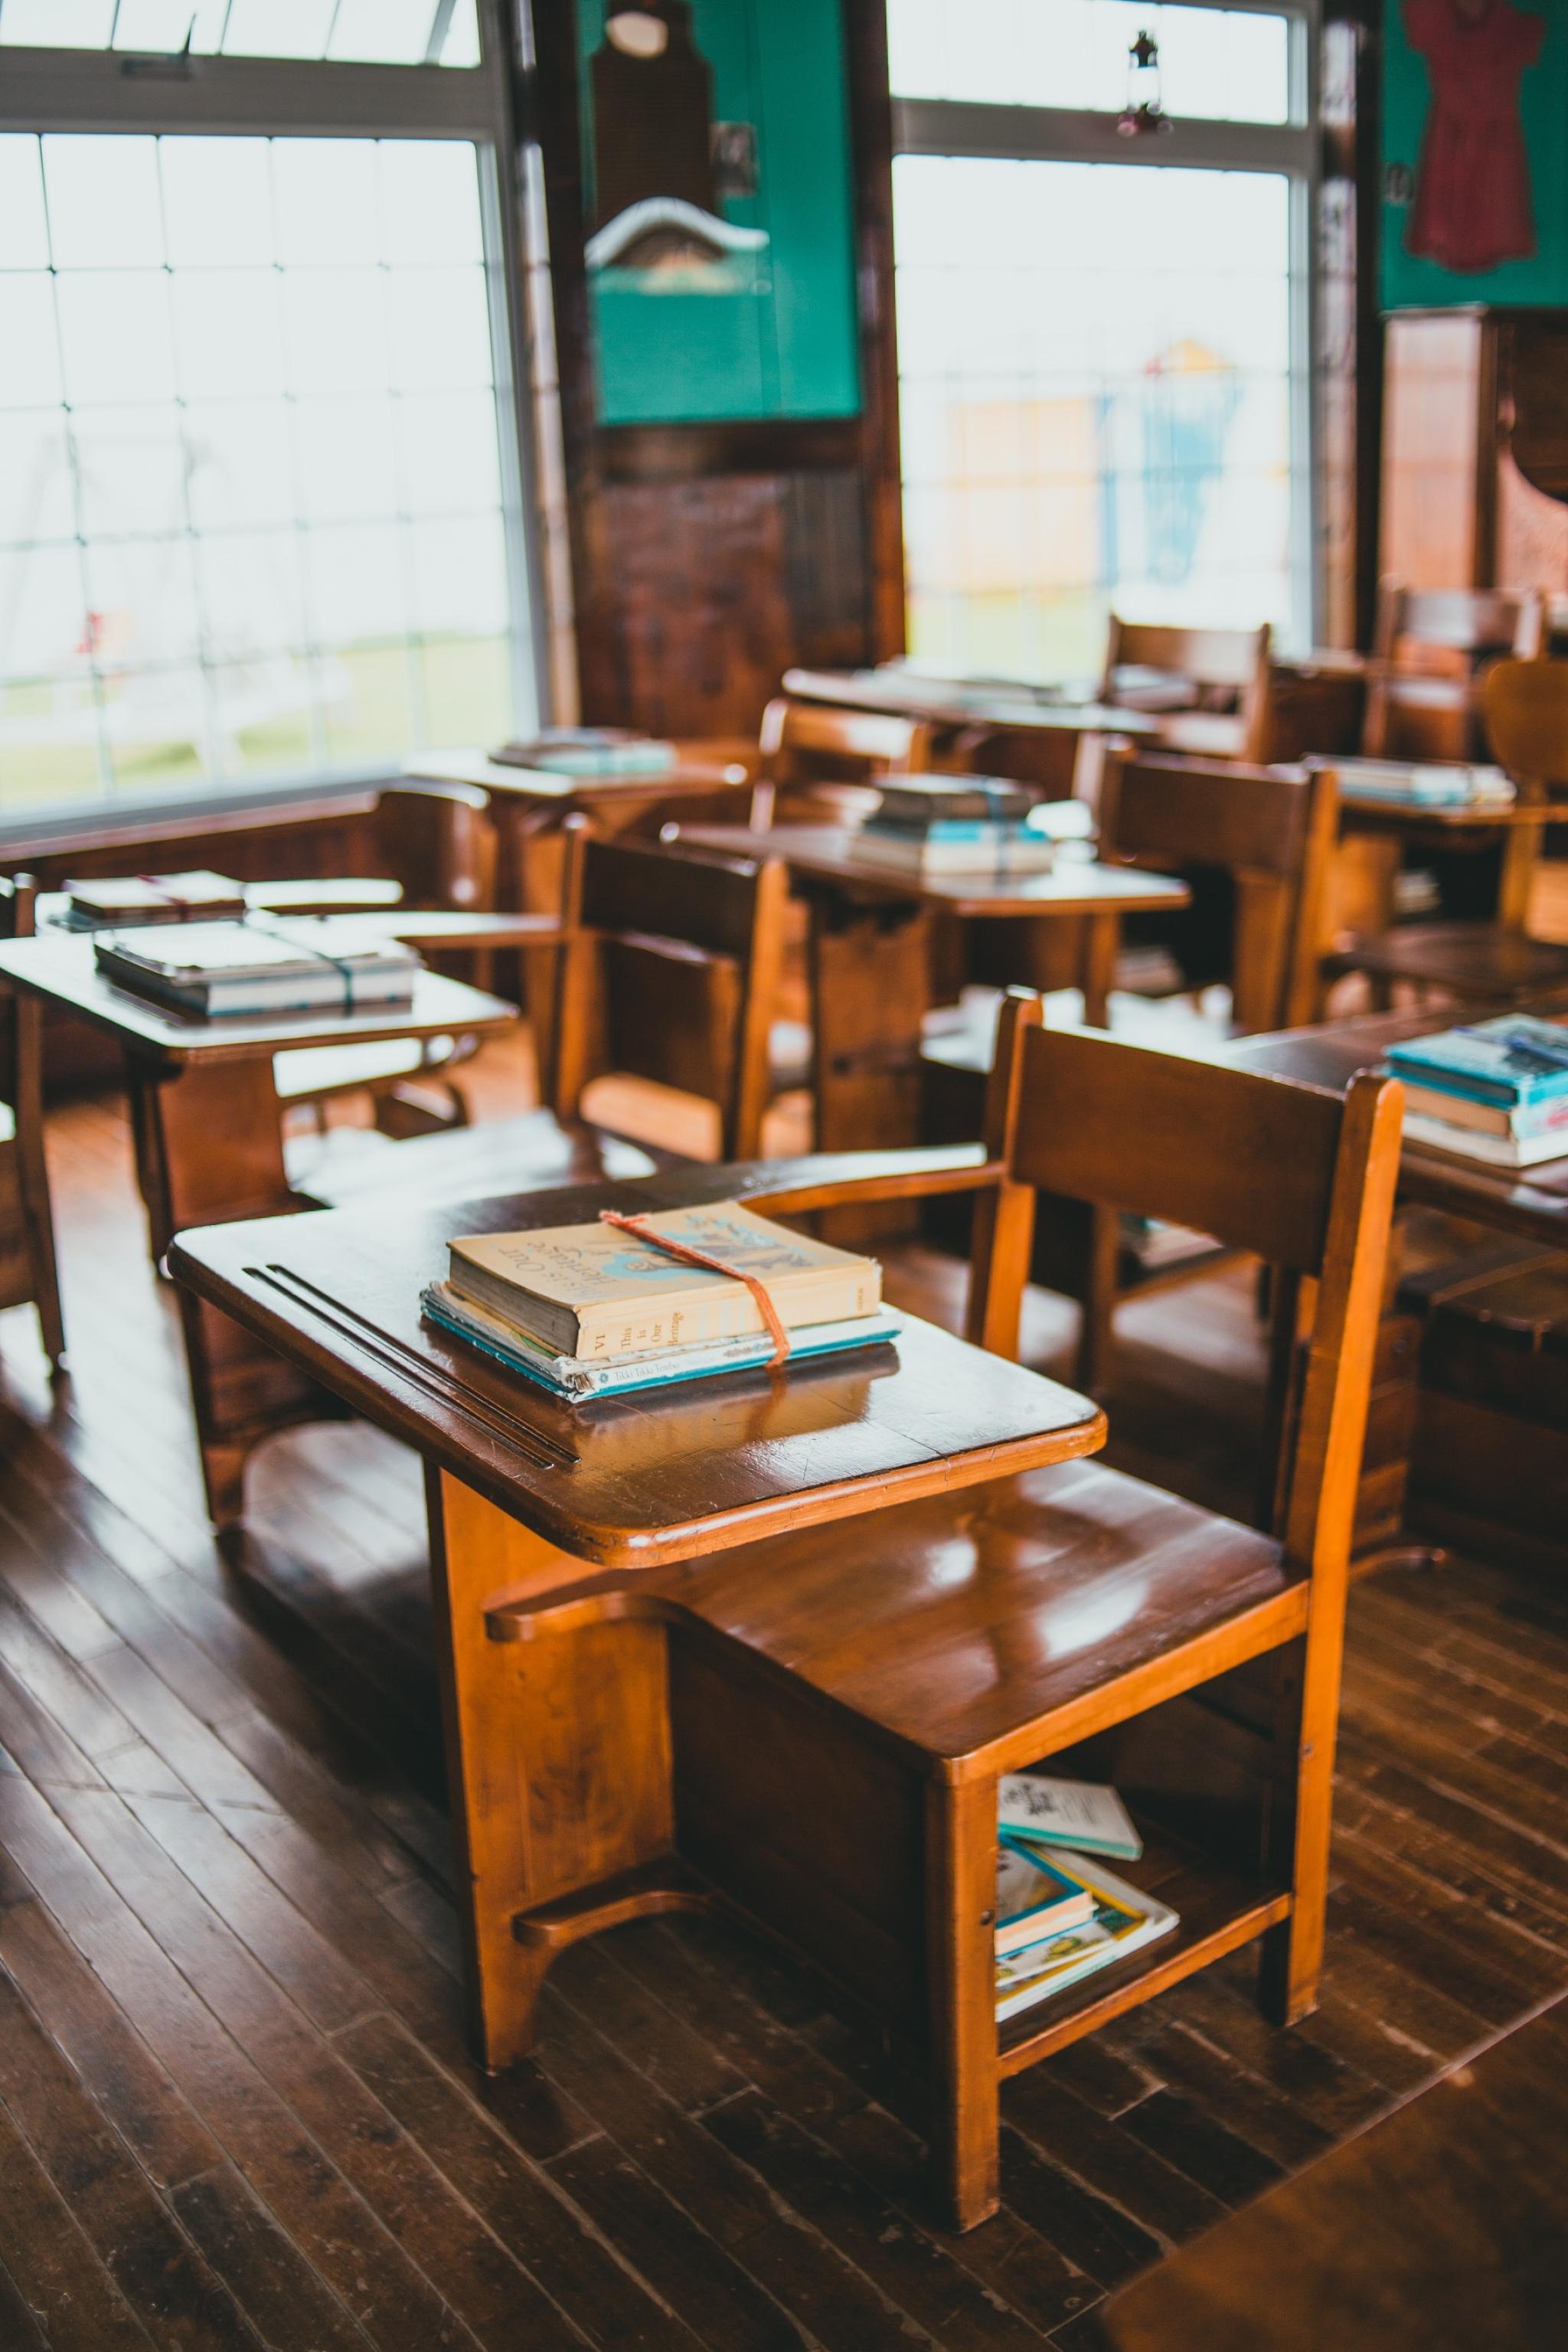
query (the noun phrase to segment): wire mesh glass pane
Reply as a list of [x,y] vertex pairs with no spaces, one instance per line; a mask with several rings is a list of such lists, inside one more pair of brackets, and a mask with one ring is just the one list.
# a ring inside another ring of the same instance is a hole
[[170,55],[188,47],[192,53],[418,66],[476,67],[480,61],[476,0],[443,8],[443,0],[3,0],[0,9],[0,46],[69,47]]
[[1143,5],[1143,0],[971,0],[960,10],[948,0],[889,0],[889,67],[897,95],[1119,112],[1129,100],[1129,47],[1145,31],[1158,42],[1162,104],[1173,118],[1282,122],[1289,118],[1290,20],[1287,16],[1218,7]]
[[103,49],[109,46],[113,19],[114,0],[7,0],[0,12],[0,42],[26,46]]
[[894,164],[898,327],[911,650],[966,668],[1059,677],[1093,675],[1100,665],[1107,613],[1193,625],[1289,621],[1291,521],[1289,184],[1274,174],[904,156]]
[[476,150],[457,142],[59,136],[0,142],[0,805],[397,758],[436,732],[483,739],[510,730],[511,625]]

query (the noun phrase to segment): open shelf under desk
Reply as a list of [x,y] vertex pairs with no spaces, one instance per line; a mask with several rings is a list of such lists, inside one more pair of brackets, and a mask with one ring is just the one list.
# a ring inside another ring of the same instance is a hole
[[1155,1942],[1005,2021],[998,2026],[998,2066],[1004,2078],[1022,2071],[1249,1941],[1289,1916],[1290,1893],[1236,1870],[1163,1830],[1138,1862],[1111,1861],[1107,1867],[1131,1885],[1157,1895],[1179,1914],[1177,1926]]

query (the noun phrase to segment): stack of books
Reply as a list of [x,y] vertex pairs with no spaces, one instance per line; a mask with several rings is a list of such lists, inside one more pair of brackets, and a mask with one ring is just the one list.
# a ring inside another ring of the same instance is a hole
[[1026,1773],[1002,1775],[998,1788],[995,2011],[999,2021],[1031,2008],[1108,1965],[1129,1957],[1177,1927],[1178,1916],[1172,1908],[1112,1874],[1098,1857],[1104,1854],[1136,1860],[1142,1843],[1114,1790]]
[[489,755],[499,764],[572,775],[663,773],[676,763],[674,744],[643,736],[627,730],[584,728],[547,729],[532,739],[508,742]]
[[[880,784],[880,804],[856,836],[857,853],[903,871],[926,875],[980,873],[1022,874],[1048,871],[1054,863],[1056,838],[1087,830],[1090,821],[1087,805],[1070,802],[1042,810],[1028,788],[1005,780],[973,776],[910,774]],[[1062,814],[1067,809],[1077,813],[1070,821]]]
[[127,928],[178,922],[243,919],[247,908],[242,887],[237,881],[205,869],[175,874],[68,881],[69,919],[74,928]]
[[881,1305],[881,1270],[877,1262],[794,1234],[732,1202],[651,1213],[641,1221],[649,1230],[737,1270],[733,1276],[682,1263],[649,1242],[605,1223],[456,1239],[450,1244],[447,1278],[428,1284],[420,1301],[426,1316],[442,1328],[565,1401],[583,1402],[751,1368],[772,1360],[775,1347],[755,1293],[742,1274],[763,1285],[787,1338],[790,1361],[890,1340],[899,1328]]
[[182,924],[174,934],[144,942],[112,932],[95,940],[94,956],[100,970],[116,984],[163,1005],[203,1018],[306,1011],[338,1013],[400,1011],[411,1005],[419,956],[395,940],[366,940],[360,922],[348,926],[329,918]]
[[1516,797],[1514,785],[1500,768],[1455,762],[1418,764],[1392,761],[1319,758],[1308,764],[1333,768],[1342,798],[1404,802],[1414,807],[1450,808],[1510,805]]
[[1406,1138],[1449,1157],[1514,1171],[1568,1156],[1568,1026],[1522,1014],[1509,1014],[1399,1044],[1387,1051],[1387,1067],[1406,1083]]

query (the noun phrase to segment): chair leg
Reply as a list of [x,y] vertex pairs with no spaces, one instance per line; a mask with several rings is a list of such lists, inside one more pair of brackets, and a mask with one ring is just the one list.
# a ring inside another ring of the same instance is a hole
[[1079,1388],[1097,1396],[1110,1384],[1112,1362],[1114,1310],[1117,1298],[1121,1245],[1121,1221],[1118,1213],[1097,1205],[1089,1210],[1090,1235],[1083,1269],[1080,1334],[1074,1377]]
[[1342,1641],[1342,1606],[1323,1611],[1328,1622],[1282,1653],[1276,1704],[1276,1742],[1279,1763],[1279,1797],[1269,1839],[1273,1868],[1289,1880],[1292,1912],[1261,1939],[1259,2004],[1272,2022],[1291,2025],[1315,2010],[1324,1945],[1333,1774]]
[[994,2213],[999,2202],[999,2084],[994,2003],[994,1942],[996,1782],[991,1777],[966,1784],[932,1783],[928,1790],[926,1824],[926,1921],[931,2113],[930,2156],[932,2196],[942,2217],[959,2231],[967,2231]]

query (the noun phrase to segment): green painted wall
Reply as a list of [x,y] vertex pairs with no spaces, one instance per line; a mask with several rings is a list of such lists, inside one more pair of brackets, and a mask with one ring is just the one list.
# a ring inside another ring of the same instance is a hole
[[[850,415],[859,409],[850,158],[839,0],[692,0],[693,36],[713,70],[715,118],[755,125],[759,166],[757,195],[725,200],[724,215],[739,226],[765,228],[770,243],[757,257],[736,257],[725,291],[656,290],[653,274],[612,268],[592,274],[600,420],[604,425]],[[591,217],[594,164],[588,60],[603,40],[605,0],[579,0],[583,113]]]
[[1479,304],[1555,305],[1568,303],[1568,0],[1525,0],[1527,12],[1545,18],[1547,28],[1540,60],[1523,75],[1520,109],[1529,161],[1537,249],[1533,257],[1508,261],[1480,275],[1464,275],[1405,248],[1411,206],[1388,197],[1390,166],[1415,173],[1432,99],[1427,61],[1409,45],[1402,0],[1385,0],[1384,116],[1384,189],[1381,268],[1382,300],[1384,310],[1442,308]]

